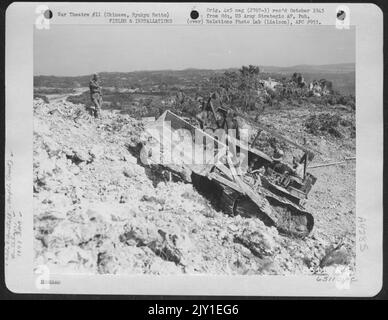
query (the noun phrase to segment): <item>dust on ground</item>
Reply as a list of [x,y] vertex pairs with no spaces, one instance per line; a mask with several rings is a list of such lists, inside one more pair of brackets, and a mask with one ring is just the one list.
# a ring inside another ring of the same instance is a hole
[[[316,273],[325,255],[340,242],[344,243],[340,262],[354,268],[355,218],[355,163],[351,161],[339,166],[310,169],[318,179],[309,197],[307,208],[315,217],[314,233],[306,239],[295,239],[279,235],[277,229],[267,227],[257,218],[231,217],[218,210],[190,184],[159,179],[155,181],[154,173],[139,163],[129,150],[140,142],[143,124],[126,115],[104,110],[102,120],[96,121],[85,112],[83,105],[74,105],[61,99],[46,103],[36,98],[34,105],[34,265],[46,264],[53,273],[128,274],[309,274]],[[328,137],[321,137],[305,132],[303,119],[309,116],[309,111],[302,108],[277,112],[263,115],[262,121],[289,135],[290,139],[298,141],[302,135],[307,137],[306,144],[321,150],[322,154],[316,157],[315,163],[354,155],[354,142]]]

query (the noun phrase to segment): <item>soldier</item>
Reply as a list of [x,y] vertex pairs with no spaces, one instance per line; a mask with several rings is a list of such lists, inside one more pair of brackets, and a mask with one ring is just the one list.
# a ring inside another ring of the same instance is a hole
[[240,139],[239,124],[237,118],[237,113],[234,111],[229,110],[226,114],[225,122],[226,130],[236,130],[236,139]]
[[273,170],[281,174],[288,174],[290,170],[288,166],[287,165],[283,163],[284,153],[281,149],[276,147],[273,154],[272,159],[273,160],[272,167]]
[[202,102],[201,111],[196,115],[196,119],[199,121],[201,129],[205,131],[209,130],[209,132],[212,132],[217,129],[217,125],[216,121],[215,116],[212,111],[209,101],[206,103],[207,102]]
[[301,179],[303,179],[303,175],[304,169],[303,165],[298,158],[294,156],[293,159],[293,166],[292,171],[291,173],[295,176]]
[[89,85],[91,100],[95,108],[91,110],[92,115],[96,118],[100,118],[101,116],[102,95],[101,88],[98,75],[97,74],[93,74],[93,76],[89,83]]
[[227,117],[227,110],[221,107],[220,107],[216,110],[215,114],[216,122],[218,128],[227,130],[227,125],[226,121]]

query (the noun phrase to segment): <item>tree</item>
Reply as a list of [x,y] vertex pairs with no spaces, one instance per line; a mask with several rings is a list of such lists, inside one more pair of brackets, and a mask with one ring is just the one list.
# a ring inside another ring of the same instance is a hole
[[260,70],[258,66],[249,65],[248,70],[249,68],[249,73],[252,75],[258,75],[260,72]]
[[240,73],[244,76],[258,75],[260,72],[260,68],[258,66],[250,65],[248,66],[242,66],[240,70],[239,68]]

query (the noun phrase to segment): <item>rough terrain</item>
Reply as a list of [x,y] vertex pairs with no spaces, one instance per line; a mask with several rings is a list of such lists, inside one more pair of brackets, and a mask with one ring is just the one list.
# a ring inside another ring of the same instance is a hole
[[[310,274],[318,271],[320,263],[323,269],[340,263],[354,267],[355,215],[355,161],[350,161],[342,165],[310,169],[318,180],[311,193],[307,208],[315,217],[315,229],[312,235],[304,240],[281,236],[275,228],[268,228],[258,219],[231,217],[213,207],[210,201],[189,184],[164,180],[148,168],[141,165],[130,151],[141,139],[143,124],[127,115],[103,110],[103,119],[95,120],[86,113],[84,105],[77,105],[57,99],[47,104],[37,98],[34,102],[34,199],[35,265],[47,264],[52,272],[118,274]],[[286,109],[263,115],[262,121],[288,134],[289,138],[320,150],[322,154],[317,156],[314,162],[318,163],[341,159],[355,154],[355,141],[307,133],[303,123],[315,106],[310,106],[309,112],[303,108]],[[343,245],[330,256],[331,250],[339,244]]]

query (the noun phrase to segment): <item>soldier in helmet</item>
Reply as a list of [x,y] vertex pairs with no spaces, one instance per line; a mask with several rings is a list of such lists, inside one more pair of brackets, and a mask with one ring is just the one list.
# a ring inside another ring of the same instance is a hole
[[289,173],[290,169],[283,161],[284,156],[284,152],[279,148],[275,148],[274,153],[272,157],[273,162],[272,165],[272,169],[277,172],[281,174],[284,174]]
[[204,101],[201,102],[201,110],[196,116],[196,118],[199,122],[202,130],[212,132],[217,129],[217,125],[215,117],[212,111],[212,109],[209,101],[206,102]]
[[102,95],[102,93],[98,75],[95,73],[89,83],[90,94],[92,103],[93,103],[94,109],[91,110],[92,115],[97,118],[100,118],[101,116]]

